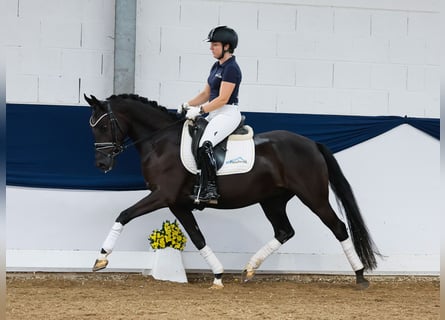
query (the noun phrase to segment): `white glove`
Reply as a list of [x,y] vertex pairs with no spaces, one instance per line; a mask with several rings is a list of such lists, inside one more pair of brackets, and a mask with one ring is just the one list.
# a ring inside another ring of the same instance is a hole
[[187,103],[189,102],[186,102],[182,104],[178,107],[177,112],[179,114],[180,114],[185,110],[186,112],[189,108],[191,106]]
[[189,108],[186,114],[186,118],[192,120],[194,120],[199,114],[200,116],[200,108],[198,107],[189,107]]

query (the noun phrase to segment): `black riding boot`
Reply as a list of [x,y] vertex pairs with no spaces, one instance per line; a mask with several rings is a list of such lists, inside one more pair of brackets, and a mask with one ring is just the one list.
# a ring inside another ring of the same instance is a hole
[[216,181],[216,169],[217,171],[216,163],[213,152],[213,147],[211,142],[205,141],[202,147],[199,148],[198,153],[198,167],[201,171],[199,182],[199,186],[195,186],[195,202],[206,202],[216,204],[219,197],[217,192]]

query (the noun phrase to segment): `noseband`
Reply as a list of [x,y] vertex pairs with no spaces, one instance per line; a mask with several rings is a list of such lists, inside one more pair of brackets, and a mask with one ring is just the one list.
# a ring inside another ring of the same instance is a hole
[[[95,150],[110,159],[111,161],[108,171],[113,167],[114,158],[124,151],[125,146],[118,142],[118,132],[123,133],[122,129],[119,125],[118,121],[114,114],[112,110],[109,102],[107,102],[107,113],[105,113],[101,116],[95,121],[93,121],[93,116],[90,117],[89,124],[93,128],[103,119],[108,116],[110,120],[111,132],[113,141],[107,142],[94,143]],[[111,152],[105,152],[111,148]]]

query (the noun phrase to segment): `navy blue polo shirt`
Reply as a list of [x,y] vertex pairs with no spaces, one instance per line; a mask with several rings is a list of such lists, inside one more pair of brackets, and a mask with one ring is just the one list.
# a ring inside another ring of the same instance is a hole
[[219,92],[222,81],[230,82],[235,84],[235,87],[227,104],[238,104],[238,94],[241,81],[242,75],[241,71],[235,59],[235,56],[232,57],[220,65],[219,61],[215,62],[211,69],[210,74],[207,80],[210,87],[210,97],[209,102],[219,96]]

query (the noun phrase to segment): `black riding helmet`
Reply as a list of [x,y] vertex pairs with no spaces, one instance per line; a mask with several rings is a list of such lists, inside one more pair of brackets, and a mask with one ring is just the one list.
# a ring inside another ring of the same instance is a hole
[[237,46],[238,42],[238,36],[236,32],[232,29],[226,26],[219,26],[215,28],[214,28],[210,31],[206,40],[208,42],[221,42],[224,46],[225,44],[229,44],[229,52],[232,53]]

